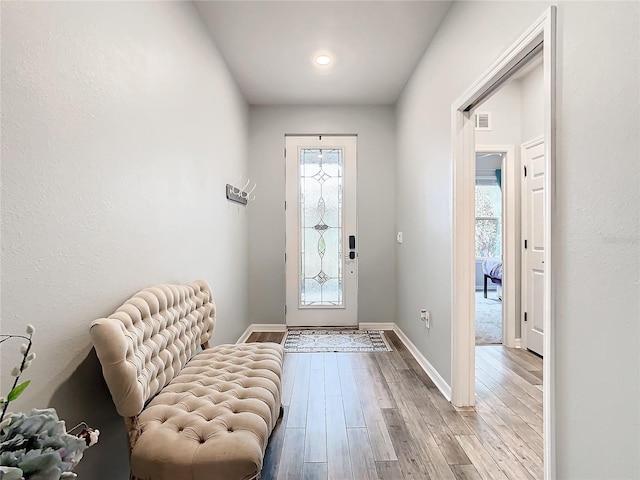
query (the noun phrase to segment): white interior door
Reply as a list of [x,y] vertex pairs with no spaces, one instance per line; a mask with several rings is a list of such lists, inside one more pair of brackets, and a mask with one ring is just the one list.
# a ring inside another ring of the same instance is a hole
[[357,326],[357,247],[356,224],[356,136],[311,136],[287,136],[285,153],[286,161],[286,249],[285,253],[286,269],[286,322],[288,326]]
[[545,252],[544,248],[545,242],[545,172],[544,141],[540,139],[522,146],[523,174],[523,279],[523,335],[522,342],[524,347],[540,355],[543,353],[544,321],[545,298],[544,293],[544,278],[546,271],[544,262]]

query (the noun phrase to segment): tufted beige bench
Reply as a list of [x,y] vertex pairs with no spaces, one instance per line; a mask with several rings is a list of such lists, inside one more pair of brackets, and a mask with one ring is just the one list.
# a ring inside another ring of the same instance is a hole
[[118,413],[124,417],[128,429],[131,461],[131,478],[139,480],[202,480],[255,479],[259,478],[267,442],[281,411],[281,377],[284,352],[282,346],[274,343],[233,344],[208,348],[215,323],[215,309],[209,285],[204,281],[197,281],[190,285],[162,285],[146,289],[136,294],[109,317],[91,323],[90,332],[108,386]]

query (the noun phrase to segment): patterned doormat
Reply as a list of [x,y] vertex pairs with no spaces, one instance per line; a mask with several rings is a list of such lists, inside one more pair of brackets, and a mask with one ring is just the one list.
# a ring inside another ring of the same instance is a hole
[[286,352],[296,353],[321,352],[365,352],[392,351],[384,335],[384,332],[380,330],[291,330],[287,332],[284,341],[284,348]]

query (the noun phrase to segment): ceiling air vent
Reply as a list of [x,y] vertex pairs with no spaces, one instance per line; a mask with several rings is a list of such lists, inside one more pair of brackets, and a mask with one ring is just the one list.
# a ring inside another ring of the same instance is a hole
[[477,112],[475,115],[475,130],[491,130],[491,112]]

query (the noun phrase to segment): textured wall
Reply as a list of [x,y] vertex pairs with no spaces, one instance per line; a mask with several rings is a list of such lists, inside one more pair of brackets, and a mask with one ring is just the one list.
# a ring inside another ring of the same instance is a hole
[[[639,80],[639,6],[636,2],[567,2],[558,4],[558,85],[556,194],[553,245],[554,291],[556,302],[556,384],[554,389],[557,429],[557,478],[581,480],[639,479],[640,425],[639,411],[640,351],[639,338],[640,211]],[[398,229],[405,230],[405,243],[397,248],[398,323],[446,380],[450,380],[451,333],[450,288],[451,256],[451,104],[536,20],[546,7],[546,3],[520,2],[461,2],[454,4],[406,88],[398,106],[398,157],[396,206]],[[432,309],[432,329],[426,336],[416,317],[420,306]]]
[[395,165],[395,122],[393,107],[251,107],[250,124],[249,161],[251,176],[259,182],[259,197],[250,207],[250,317],[252,323],[284,323],[285,283],[285,214],[284,210],[285,184],[283,151],[285,142],[285,133],[358,133],[357,158],[358,258],[358,322],[395,322],[395,242],[394,187]]
[[544,129],[544,108],[543,67],[541,63],[519,81],[521,88],[521,136],[523,144],[543,135]]
[[[213,342],[235,341],[247,326],[247,211],[225,201],[224,184],[246,173],[247,107],[193,8],[188,2],[2,2],[2,332],[21,331],[27,322],[37,326],[35,350],[39,356],[27,374],[33,382],[15,408],[55,405],[71,425],[83,419],[103,431],[99,445],[89,450],[79,470],[83,478],[112,480],[126,478],[128,470],[124,431],[112,405],[90,343],[87,327],[92,319],[107,315],[138,289],[161,282],[185,283],[200,277],[210,281],[218,306],[219,320]],[[17,359],[16,352],[2,346],[3,393],[7,390],[6,374]]]
[[[519,150],[519,145],[521,142],[521,85],[519,81],[511,81],[502,86],[498,91],[478,107],[478,111],[487,111],[491,112],[492,124],[492,130],[476,130],[475,135],[476,145],[513,145],[516,150]],[[519,160],[519,151],[517,157]]]
[[558,10],[559,36],[558,135],[555,236],[552,240],[556,255],[556,359],[557,451],[559,479],[627,480],[640,478],[640,54],[640,4],[636,2],[593,2],[576,3],[568,1],[560,4]]

